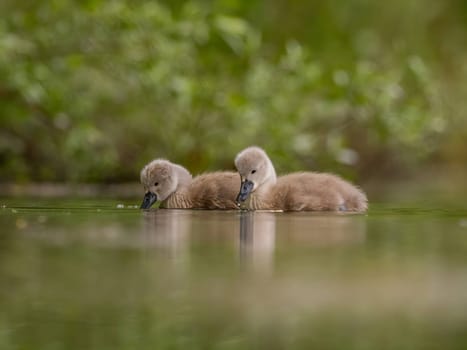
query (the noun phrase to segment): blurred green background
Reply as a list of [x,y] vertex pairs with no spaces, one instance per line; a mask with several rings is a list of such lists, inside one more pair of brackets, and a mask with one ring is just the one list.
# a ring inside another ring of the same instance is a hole
[[133,1],[2,0],[0,4],[0,95],[0,182],[93,182],[112,183],[138,181],[140,168],[154,157],[164,157],[187,166],[194,173],[217,169],[232,169],[234,155],[245,146],[256,144],[267,148],[280,173],[299,169],[335,171],[356,181],[383,180],[414,169],[467,164],[467,119],[463,116],[467,108],[467,5],[466,0],[395,0],[388,2],[360,0],[336,1],[301,0]]

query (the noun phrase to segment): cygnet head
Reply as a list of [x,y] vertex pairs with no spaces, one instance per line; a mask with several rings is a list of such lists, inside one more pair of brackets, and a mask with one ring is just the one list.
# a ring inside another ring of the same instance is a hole
[[276,179],[276,174],[272,163],[264,150],[256,146],[252,146],[245,149],[238,154],[235,159],[235,165],[241,177],[241,186],[240,191],[237,197],[237,203],[239,204],[247,200],[250,194],[266,183],[275,183]]
[[163,159],[157,159],[152,161],[143,168],[140,175],[141,182],[146,192],[143,201],[141,205],[141,209],[148,209],[157,201],[164,201],[169,196],[176,191],[178,184],[178,179],[175,170],[175,164]]

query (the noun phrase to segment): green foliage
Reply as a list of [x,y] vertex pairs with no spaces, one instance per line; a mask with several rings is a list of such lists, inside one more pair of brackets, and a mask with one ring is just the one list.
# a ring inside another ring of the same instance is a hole
[[[375,169],[384,170],[387,164],[394,170],[441,153],[438,147],[459,123],[464,101],[459,97],[448,107],[446,101],[451,91],[459,92],[458,86],[467,73],[466,51],[457,50],[444,62],[439,61],[464,39],[465,19],[459,15],[460,2],[448,1],[430,8],[421,2],[409,3],[397,1],[383,5],[387,11],[379,11],[379,5],[356,0],[346,2],[295,1],[293,5],[283,1],[217,1],[213,2],[97,1],[76,2],[64,0],[41,2],[21,0],[1,2],[0,10],[10,15],[0,18],[0,160],[1,180],[35,180],[110,181],[137,180],[139,168],[154,157],[165,157],[185,165],[194,172],[220,168],[232,168],[233,157],[242,148],[251,144],[261,145],[270,152],[280,171],[289,171],[301,168],[338,170],[348,175],[370,176]],[[435,23],[447,37],[440,35],[426,37]],[[452,66],[462,67],[449,78],[445,72]],[[444,48],[436,46],[442,37]]]

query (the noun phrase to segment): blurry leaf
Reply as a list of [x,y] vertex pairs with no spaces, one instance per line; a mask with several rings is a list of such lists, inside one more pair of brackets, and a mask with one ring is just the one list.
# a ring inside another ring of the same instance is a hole
[[244,53],[247,47],[248,38],[251,32],[251,30],[247,22],[241,19],[222,15],[217,15],[214,22],[222,37],[225,41],[236,54],[240,55]]

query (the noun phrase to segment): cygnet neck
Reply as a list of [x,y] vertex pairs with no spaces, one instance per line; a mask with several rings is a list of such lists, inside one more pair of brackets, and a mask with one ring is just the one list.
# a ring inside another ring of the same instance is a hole
[[265,184],[272,185],[273,185],[276,183],[277,179],[277,177],[275,169],[270,159],[268,157],[267,160],[267,169],[268,169],[267,173],[268,175],[265,181]]
[[174,192],[170,195],[161,203],[161,207],[166,208],[191,208],[191,202],[188,187],[192,181],[192,176],[187,169],[177,164],[173,164],[174,178],[177,184]]
[[188,170],[180,165],[174,164],[173,166],[174,174],[177,179],[177,190],[184,187],[188,186],[191,182],[192,180],[192,176]]
[[270,205],[268,202],[273,188],[277,181],[277,176],[273,165],[269,158],[267,158],[267,174],[264,180],[257,189],[250,197],[248,206],[252,209],[259,209],[263,208],[265,209],[269,209]]

